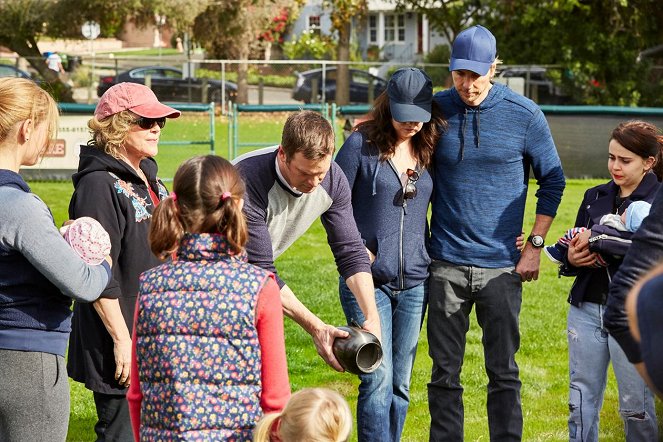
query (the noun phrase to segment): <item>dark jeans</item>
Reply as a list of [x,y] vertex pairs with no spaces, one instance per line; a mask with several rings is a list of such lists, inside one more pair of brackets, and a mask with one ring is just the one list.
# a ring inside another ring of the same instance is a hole
[[488,376],[487,402],[488,420],[491,441],[520,441],[522,434],[522,417],[519,372],[515,359],[520,343],[519,324],[518,320],[522,297],[522,284],[513,267],[492,269],[453,265],[442,261],[433,261],[430,268],[429,311],[427,326],[429,353],[433,361],[431,381],[428,385],[428,395],[431,420],[430,441],[463,441],[464,427],[463,388],[459,380],[466,346],[466,334],[469,328],[471,308],[475,305],[477,320],[483,332],[482,339],[486,369]]
[[131,423],[128,408],[128,403],[125,396],[121,395],[111,395],[95,392],[93,394],[98,417],[98,421],[94,428],[97,438],[97,442],[132,442],[134,441]]

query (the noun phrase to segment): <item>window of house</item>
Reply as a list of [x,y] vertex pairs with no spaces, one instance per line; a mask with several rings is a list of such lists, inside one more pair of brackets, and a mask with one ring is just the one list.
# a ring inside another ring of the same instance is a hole
[[313,32],[317,34],[320,34],[320,16],[314,16],[312,15],[308,17],[308,30]]
[[378,15],[368,15],[368,44],[378,44]]
[[405,42],[405,14],[389,14],[384,16],[385,23],[384,32],[384,38],[385,42]]

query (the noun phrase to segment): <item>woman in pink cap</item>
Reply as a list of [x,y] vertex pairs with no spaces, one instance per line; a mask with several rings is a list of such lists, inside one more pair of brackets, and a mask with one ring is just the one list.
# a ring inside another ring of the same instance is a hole
[[159,264],[158,259],[152,255],[147,241],[149,226],[153,211],[160,201],[168,195],[166,189],[157,176],[157,164],[153,158],[158,152],[158,142],[167,118],[178,118],[181,112],[159,102],[154,93],[145,86],[133,83],[119,83],[106,91],[97,105],[94,116],[88,123],[92,138],[85,146],[81,146],[79,169],[72,177],[75,190],[69,206],[69,218],[91,217],[100,222],[110,236],[112,246],[113,278],[99,300],[92,304],[75,303],[69,351],[68,368],[71,377],[93,391],[98,418],[95,428],[97,440],[132,441],[133,437],[125,394],[130,381],[131,327],[138,290],[138,278],[142,272]]

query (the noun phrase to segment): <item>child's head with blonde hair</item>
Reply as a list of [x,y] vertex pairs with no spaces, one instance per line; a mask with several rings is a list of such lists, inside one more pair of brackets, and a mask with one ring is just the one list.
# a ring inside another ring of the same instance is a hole
[[292,395],[282,413],[272,413],[265,415],[257,425],[254,435],[254,442],[344,442],[349,439],[352,428],[352,415],[348,403],[341,395],[331,390],[322,388],[311,388],[302,390]]

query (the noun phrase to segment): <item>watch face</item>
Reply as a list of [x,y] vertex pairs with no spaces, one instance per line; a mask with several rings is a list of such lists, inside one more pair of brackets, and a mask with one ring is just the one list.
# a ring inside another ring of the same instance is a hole
[[530,240],[533,246],[538,247],[542,247],[544,243],[544,239],[541,236],[537,235],[532,235],[530,238]]

